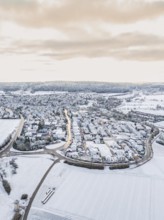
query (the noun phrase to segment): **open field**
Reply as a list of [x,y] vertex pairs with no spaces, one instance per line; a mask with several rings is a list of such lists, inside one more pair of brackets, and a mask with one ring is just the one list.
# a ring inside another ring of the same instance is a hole
[[0,219],[5,220],[11,220],[14,212],[13,213],[14,207],[14,201],[18,199],[19,200],[22,194],[26,193],[30,197],[32,194],[35,188],[46,171],[51,164],[52,163],[51,158],[49,155],[39,156],[35,155],[37,156],[22,156],[16,157],[16,163],[18,166],[17,172],[16,174],[12,174],[12,170],[10,165],[9,162],[12,158],[5,158],[1,159],[0,163],[0,167],[6,171],[6,178],[10,184],[12,189],[10,195],[8,196],[6,192],[4,190],[1,183],[0,181],[0,209],[4,211],[0,211]]
[[128,98],[126,95],[121,97],[121,96],[118,97],[124,100],[122,104],[118,108],[118,110],[122,111],[125,113],[126,113],[132,110],[135,110],[147,113],[159,115],[164,115],[164,109],[163,111],[164,103],[164,95],[163,93],[159,94],[158,93],[153,95],[151,94],[147,95],[143,93],[139,93],[136,97],[134,93],[134,97],[130,97],[130,100],[128,100]]
[[[42,186],[34,202],[28,220],[41,219],[68,219],[79,220],[83,219],[106,220],[112,219],[113,220],[120,220],[120,216],[124,219],[129,220],[133,219],[134,220],[163,220],[164,214],[163,206],[164,200],[164,191],[163,187],[164,181],[164,148],[157,144],[154,144],[154,158],[146,164],[136,169],[120,170],[111,171],[107,169],[103,171],[91,170],[75,167],[64,164],[57,164],[52,170]],[[41,202],[44,198],[49,187],[55,187],[55,193],[44,206]]]
[[6,139],[6,137],[7,139],[9,135],[12,134],[13,131],[19,126],[20,120],[21,119],[0,119],[0,145],[3,144]]

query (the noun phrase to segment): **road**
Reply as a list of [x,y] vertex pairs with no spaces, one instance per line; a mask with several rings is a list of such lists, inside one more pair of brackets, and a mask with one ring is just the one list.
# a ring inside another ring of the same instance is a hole
[[67,119],[67,141],[65,145],[64,146],[65,149],[69,147],[72,142],[72,138],[71,127],[71,119],[69,118],[67,109],[64,110],[64,111],[66,119]]

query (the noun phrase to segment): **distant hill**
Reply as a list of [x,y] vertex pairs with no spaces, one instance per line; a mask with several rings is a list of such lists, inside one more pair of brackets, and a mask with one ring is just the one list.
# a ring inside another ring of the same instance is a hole
[[148,90],[163,91],[164,89],[164,84],[160,83],[145,83],[141,84],[129,83],[118,83],[98,82],[80,82],[60,81],[57,81],[53,82],[37,82],[7,83],[0,83],[0,90],[7,91],[25,90],[24,91],[28,90],[32,92],[41,91],[58,91],[79,92],[88,92],[107,93],[122,93],[129,92],[135,89],[142,90]]

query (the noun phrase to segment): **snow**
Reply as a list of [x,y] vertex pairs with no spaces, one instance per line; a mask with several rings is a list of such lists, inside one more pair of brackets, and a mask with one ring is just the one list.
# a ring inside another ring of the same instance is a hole
[[21,153],[26,154],[30,154],[31,152],[31,154],[39,152],[43,152],[45,150],[41,149],[30,151],[23,151],[17,150],[12,147],[10,149],[11,152]]
[[99,150],[102,158],[103,157],[111,156],[111,153],[109,148],[104,144],[97,144],[97,147]]
[[54,91],[38,91],[34,93],[32,94],[34,95],[49,95],[54,94]]
[[126,93],[101,93],[101,95],[107,98],[111,96],[122,96],[120,97],[124,96],[123,97],[127,95]]
[[[41,155],[37,155],[33,156],[22,156],[16,157],[16,162],[18,165],[17,174],[11,175],[11,171],[9,166],[5,167],[5,169],[8,175],[7,174],[7,179],[9,182],[11,186],[12,190],[9,196],[7,195],[2,186],[0,182],[0,219],[5,220],[11,220],[13,215],[14,200],[20,199],[20,198],[22,194],[27,193],[30,197],[35,189],[37,185],[48,168],[52,163],[51,159],[50,161],[50,156],[45,155],[39,156]],[[6,165],[11,158],[4,158],[0,160],[0,165],[6,166]]]
[[[56,165],[52,170],[44,182],[34,201],[28,220],[33,220],[36,215],[38,219],[66,219],[79,220],[83,219],[106,220],[112,219],[113,220],[118,220],[122,219],[131,220],[131,219],[136,220],[140,219],[143,220],[164,220],[164,211],[163,207],[164,201],[164,187],[163,189],[164,181],[164,147],[158,144],[154,143],[153,147],[154,151],[154,156],[152,160],[144,165],[135,169],[117,170],[111,170],[105,169],[104,171],[94,170],[90,170],[83,168],[76,167],[61,163]],[[44,206],[41,202],[42,198],[44,198],[47,187],[56,187],[55,193]]]
[[[41,91],[31,92],[31,90],[19,90],[11,92],[11,94],[18,95],[29,95],[34,96],[39,95],[37,96],[41,95],[45,95],[60,94],[68,93],[65,91]],[[1,90],[0,93],[1,95]]]
[[87,141],[86,143],[86,147],[91,151],[92,155],[96,154],[98,153],[98,149],[102,158],[103,157],[111,156],[111,153],[109,147],[105,144],[95,144],[95,143],[91,141]]
[[161,121],[154,124],[154,125],[158,127],[164,128],[164,121]]
[[[130,110],[134,110],[146,113],[154,114],[159,115],[164,115],[164,93],[151,95],[147,94],[146,96],[144,93],[140,92],[137,96],[131,97],[133,99],[129,102],[124,100],[122,104],[116,109],[126,113],[130,111]],[[161,106],[161,109],[157,109],[157,106]],[[121,98],[120,95],[119,98]],[[121,97],[124,98],[126,97]]]
[[164,116],[164,110],[160,110],[152,109],[154,110],[149,109],[151,110],[147,109],[143,109],[138,111],[149,114],[158,115]]
[[46,149],[56,149],[61,147],[67,142],[62,141],[59,143],[48,145],[47,144]]
[[19,126],[20,120],[21,119],[0,119],[0,145],[3,144],[3,143],[8,136]]
[[5,93],[5,92],[0,90],[0,95],[4,95]]
[[50,95],[56,93],[53,91],[42,91],[32,92],[29,90],[23,91],[25,90],[19,90],[11,92],[12,94],[17,95],[29,95],[33,96],[38,95]]

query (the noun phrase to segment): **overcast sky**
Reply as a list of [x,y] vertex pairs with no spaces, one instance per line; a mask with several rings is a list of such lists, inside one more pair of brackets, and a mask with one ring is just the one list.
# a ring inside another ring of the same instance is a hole
[[0,0],[0,81],[47,81],[54,80],[87,81],[130,82],[164,82],[164,1],[150,0]]

